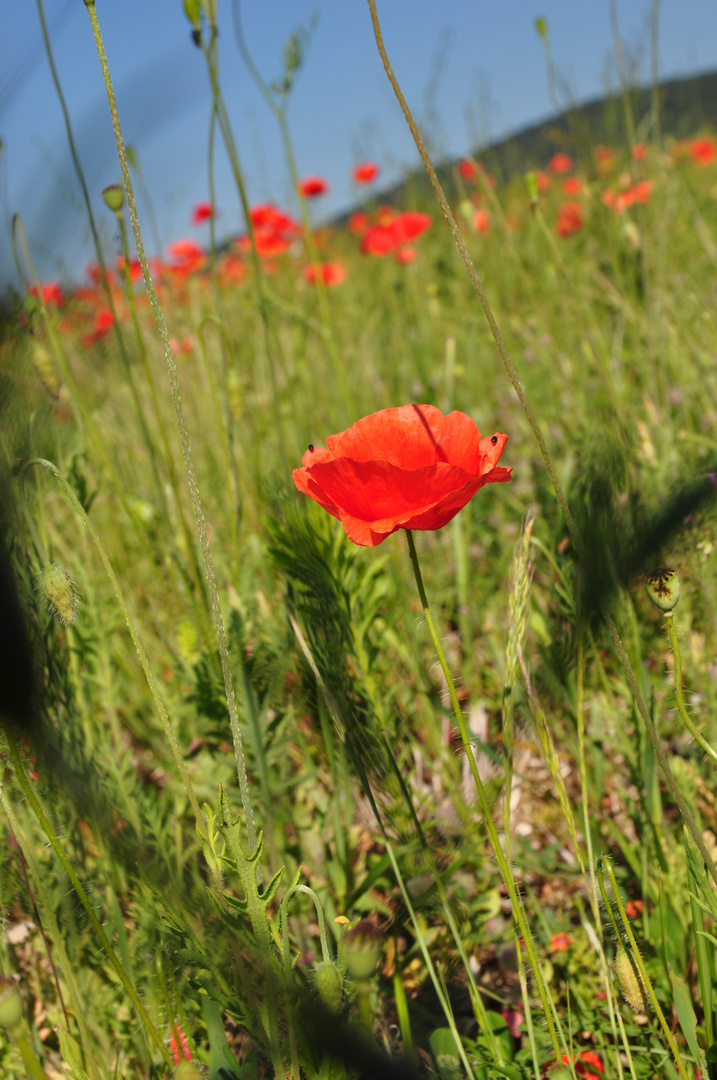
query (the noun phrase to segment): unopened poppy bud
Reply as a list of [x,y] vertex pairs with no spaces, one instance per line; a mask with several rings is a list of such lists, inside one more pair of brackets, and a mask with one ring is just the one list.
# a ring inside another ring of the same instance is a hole
[[532,207],[538,206],[539,196],[537,177],[535,172],[531,171],[525,175],[525,184],[529,199]]
[[315,986],[325,1006],[333,1012],[337,1012],[342,1002],[344,978],[338,967],[330,961],[325,961],[318,966],[315,972]]
[[201,9],[199,0],[183,0],[184,11],[187,17],[195,29],[200,29],[201,25]]
[[107,186],[102,192],[103,198],[108,208],[116,213],[120,213],[124,203],[124,189],[120,184]]
[[69,574],[60,565],[54,564],[45,568],[38,577],[38,588],[48,602],[52,616],[56,617],[65,625],[71,625],[75,620],[77,609],[77,596],[75,586]]
[[379,929],[372,923],[367,920],[361,920],[360,922],[346,930],[341,941],[347,971],[350,977],[357,982],[368,980],[373,974],[380,959],[382,935]]
[[16,1028],[23,1018],[23,1005],[21,996],[17,986],[12,980],[2,977],[0,981],[0,1027],[9,1030]]
[[646,988],[641,975],[624,946],[620,945],[617,950],[615,961],[615,972],[624,998],[631,1010],[636,1014],[646,1014],[649,1010],[650,1004]]
[[202,1074],[197,1066],[192,1061],[184,1060],[177,1065],[173,1075],[173,1080],[202,1080]]
[[659,567],[647,574],[645,583],[647,595],[658,608],[665,612],[671,612],[679,600],[681,593],[681,583],[676,571],[666,567]]

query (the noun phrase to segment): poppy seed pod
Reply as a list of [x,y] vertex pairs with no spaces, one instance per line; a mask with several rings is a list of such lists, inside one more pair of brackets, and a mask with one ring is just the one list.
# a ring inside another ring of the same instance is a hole
[[381,956],[382,935],[380,930],[372,923],[367,920],[362,920],[354,926],[347,929],[344,934],[341,942],[344,960],[348,974],[356,982],[366,981],[372,977]]
[[2,977],[0,981],[0,1026],[6,1030],[13,1030],[21,1022],[23,1015],[23,1005],[21,996],[17,986],[12,980]]
[[675,570],[665,567],[659,567],[652,571],[646,576],[645,585],[647,594],[651,601],[663,612],[671,612],[679,600],[681,593],[681,581]]
[[103,198],[108,208],[118,214],[121,212],[124,202],[124,189],[120,184],[107,186],[102,192]]

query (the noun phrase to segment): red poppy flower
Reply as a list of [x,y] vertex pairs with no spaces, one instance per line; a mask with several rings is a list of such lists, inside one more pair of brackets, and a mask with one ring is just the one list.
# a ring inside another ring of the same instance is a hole
[[483,439],[472,418],[458,411],[444,416],[436,406],[415,404],[385,409],[363,418],[346,430],[327,438],[327,449],[310,447],[303,457],[302,468],[293,471],[294,484],[341,522],[350,540],[364,546],[376,546],[397,529],[435,530],[447,524],[484,484],[511,480],[511,468],[497,465],[508,436],[500,432]]
[[407,265],[415,261],[418,257],[419,253],[417,248],[411,245],[407,245],[399,249],[395,253],[395,257],[397,261],[403,265]]
[[582,189],[582,182],[576,177],[567,177],[562,184],[562,188],[565,195],[577,195],[581,193]]
[[689,145],[689,152],[693,160],[698,166],[703,167],[712,163],[717,155],[717,147],[714,139],[708,137],[704,137],[693,140]]
[[221,256],[217,263],[217,267],[221,284],[236,284],[243,281],[246,273],[244,264],[242,260],[238,255],[228,253]]
[[[598,1054],[589,1050],[583,1050],[571,1058],[575,1064],[575,1072],[579,1080],[601,1080],[604,1072],[604,1066]],[[542,1074],[543,1078],[548,1077],[552,1069],[558,1066],[558,1062],[554,1059],[544,1067]],[[567,1055],[562,1054],[562,1064],[567,1065],[571,1059]]]
[[[61,288],[57,281],[53,281],[48,283],[41,283],[40,288],[40,294],[45,305],[59,307],[63,305],[65,298]],[[32,286],[29,290],[32,295],[38,296],[38,290],[37,286]]]
[[633,146],[632,152],[632,156],[635,161],[640,161],[644,160],[647,154],[647,146],[643,143],[638,143]]
[[473,223],[477,232],[484,234],[490,230],[490,218],[488,212],[483,208],[477,208],[473,217]]
[[83,344],[87,346],[91,345],[100,340],[106,335],[114,324],[114,316],[109,308],[103,308],[98,311],[93,320],[93,330],[83,337]]
[[551,158],[548,166],[550,171],[555,174],[564,174],[570,172],[573,167],[573,163],[572,159],[567,153],[561,152],[556,152]]
[[476,178],[478,174],[478,171],[475,163],[469,160],[464,160],[459,164],[458,169],[459,175],[466,180],[471,180]]
[[387,223],[374,226],[367,230],[363,237],[361,245],[361,251],[366,254],[381,256],[391,253],[404,244],[410,243],[423,233],[433,223],[430,215],[414,211],[407,211],[391,218]]
[[551,178],[547,173],[541,170],[537,170],[535,174],[539,192],[546,192],[551,185]]
[[208,201],[203,201],[196,204],[193,208],[190,222],[194,225],[200,225],[211,219],[215,213],[212,203]]
[[205,252],[197,242],[191,238],[182,238],[169,244],[167,248],[168,253],[174,261],[166,267],[177,275],[183,277],[188,275],[201,268],[206,261]]
[[369,183],[375,179],[378,174],[379,170],[378,166],[372,161],[357,165],[352,171],[352,175],[355,182],[361,184]]
[[577,232],[582,228],[583,222],[583,208],[582,204],[574,201],[567,201],[561,205],[558,212],[557,225],[557,231],[561,237],[567,237]]
[[[130,259],[128,263],[128,268],[130,281],[136,282],[142,278],[142,268],[139,259]],[[125,261],[124,256],[118,256],[116,260],[116,265],[119,272],[124,274],[125,270]]]
[[560,933],[552,935],[550,942],[549,951],[552,953],[563,951],[569,951],[569,945],[573,940],[573,936],[561,931]]
[[319,196],[329,191],[329,183],[324,179],[318,176],[309,176],[300,182],[298,188],[301,195],[305,198],[311,198]]
[[[345,267],[338,263],[330,262],[323,262],[319,264],[321,278],[324,284],[329,287],[341,284],[346,279],[346,271]],[[303,271],[303,278],[312,284],[316,284],[317,278],[316,269],[313,264],[308,264]]]
[[350,232],[360,235],[364,233],[369,226],[370,222],[367,214],[360,211],[356,211],[348,218],[347,227]]

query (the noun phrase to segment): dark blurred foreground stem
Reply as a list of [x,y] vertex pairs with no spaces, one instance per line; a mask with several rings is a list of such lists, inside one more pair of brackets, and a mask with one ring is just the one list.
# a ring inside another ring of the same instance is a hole
[[[395,76],[384,46],[375,0],[367,0],[379,53],[388,78],[403,112],[441,208],[480,302],[499,353],[536,440],[579,562],[583,561],[584,547],[540,426],[510,358],[481,281],[474,266],[457,222],[446,197],[410,110]],[[677,784],[660,743],[629,659],[607,605],[602,603],[600,610],[631,689],[638,709],[654,749],[662,774],[713,881],[717,886],[717,869]]]
[[[248,847],[252,851],[256,846],[256,830],[246,769],[238,711],[231,672],[227,641],[212,556],[182,402],[178,372],[172,349],[167,325],[150,274],[139,224],[131,177],[110,74],[94,0],[85,0],[104,80],[138,258],[141,264],[144,281],[163,346],[192,504],[217,636],[227,704],[233,740],[237,773],[241,796]],[[257,863],[257,876],[262,874]]]
[[532,935],[519,899],[513,875],[503,850],[493,818],[490,804],[477,767],[466,723],[458,699],[454,682],[430,610],[422,578],[412,530],[406,529],[406,533],[411,561],[422,607],[433,645],[446,681],[455,718],[477,791],[488,837],[511,902],[512,913],[521,935],[528,955],[529,963],[536,979],[537,987],[556,1058],[561,1061],[564,1050],[560,1047],[547,994],[547,990],[535,949]]

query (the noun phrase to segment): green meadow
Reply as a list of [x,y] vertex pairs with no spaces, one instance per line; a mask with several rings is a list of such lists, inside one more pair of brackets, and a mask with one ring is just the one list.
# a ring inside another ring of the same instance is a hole
[[[321,196],[287,164],[301,207],[252,206],[242,183],[240,139],[215,81],[215,138],[233,164],[247,232],[226,250],[215,249],[212,199],[195,210],[211,240],[150,253],[134,197],[135,166],[118,133],[118,185],[106,191],[99,228],[117,236],[83,282],[40,282],[21,219],[13,220],[14,252],[27,293],[6,295],[0,340],[3,671],[0,689],[0,1077],[42,1080],[443,1078],[593,1080],[716,1077],[717,766],[717,515],[717,144],[707,128],[679,141],[661,133],[653,95],[625,102],[621,135],[608,146],[570,137],[537,150],[529,168],[496,181],[477,158],[441,168],[450,213],[424,178],[387,206],[365,168],[361,212],[340,225],[310,227]],[[408,440],[396,486],[390,408],[435,405],[451,433],[469,417],[484,438],[507,435],[499,463],[513,474],[468,493],[443,523],[425,492],[444,472]],[[371,415],[375,458],[365,451],[336,505],[291,477],[338,434]],[[210,73],[217,72],[212,4],[185,2]],[[300,36],[287,49],[283,84],[267,89],[280,126],[302,57]],[[349,539],[347,518],[388,522],[369,545]],[[422,507],[407,528],[402,498]]]

